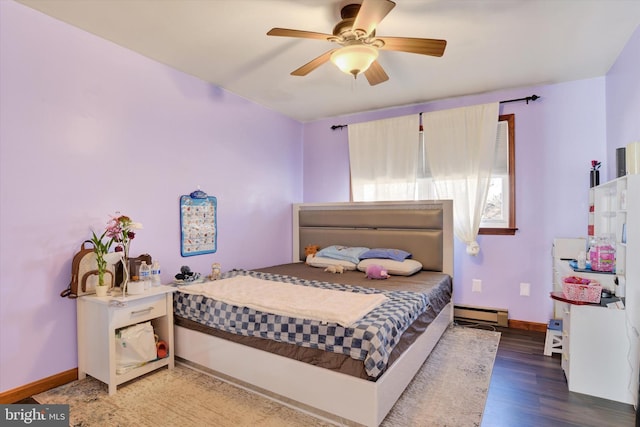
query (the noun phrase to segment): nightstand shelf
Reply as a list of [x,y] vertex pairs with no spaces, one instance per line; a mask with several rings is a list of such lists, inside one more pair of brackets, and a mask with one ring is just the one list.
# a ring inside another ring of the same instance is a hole
[[[110,396],[116,392],[117,386],[159,368],[166,366],[170,369],[174,369],[173,308],[173,297],[174,287],[166,286],[151,287],[141,295],[132,295],[125,297],[98,297],[94,295],[80,297],[77,301],[78,357],[78,378],[82,379],[89,375],[107,384]],[[116,340],[115,333],[117,329],[151,320],[155,333],[168,344],[169,353],[167,357],[155,360],[121,374],[116,373]]]

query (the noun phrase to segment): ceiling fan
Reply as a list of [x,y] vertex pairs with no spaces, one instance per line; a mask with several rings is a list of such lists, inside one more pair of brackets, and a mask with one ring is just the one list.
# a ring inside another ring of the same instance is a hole
[[376,27],[395,6],[395,2],[388,0],[363,0],[361,4],[351,4],[344,6],[341,10],[341,20],[334,28],[332,34],[328,34],[283,28],[273,28],[266,34],[270,36],[278,36],[324,40],[336,43],[341,46],[330,50],[326,52],[290,73],[295,76],[304,76],[330,60],[345,73],[353,75],[355,79],[360,73],[364,73],[370,85],[376,85],[390,79],[377,60],[379,50],[392,50],[441,57],[446,47],[446,40],[399,37],[376,37]]

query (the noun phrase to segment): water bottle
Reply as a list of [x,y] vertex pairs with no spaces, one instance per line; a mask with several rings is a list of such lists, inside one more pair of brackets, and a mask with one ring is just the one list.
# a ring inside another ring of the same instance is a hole
[[151,279],[150,274],[151,270],[149,265],[147,265],[146,261],[142,261],[140,266],[139,273],[139,280],[144,283],[144,288],[147,289],[151,287]]
[[158,261],[157,260],[153,262],[153,265],[151,269],[151,280],[152,286],[160,286],[161,284],[160,269],[160,265]]
[[578,269],[582,269],[582,270],[586,269],[586,255],[585,251],[581,251],[578,253],[577,262]]

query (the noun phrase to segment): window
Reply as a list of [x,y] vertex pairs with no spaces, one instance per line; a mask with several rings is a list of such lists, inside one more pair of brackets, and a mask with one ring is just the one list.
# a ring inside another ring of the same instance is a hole
[[[495,163],[488,193],[486,205],[479,231],[480,235],[514,235],[516,231],[515,200],[515,114],[499,115],[498,133]],[[355,173],[354,162],[362,160],[363,154],[351,152],[354,146],[350,133],[356,128],[352,124],[349,128],[350,136],[351,188],[353,201],[404,200],[413,198],[417,200],[432,199],[437,198],[428,165],[423,153],[425,152],[422,138],[419,139],[420,144],[417,155],[418,161],[415,177],[401,176],[375,171],[375,180],[367,175],[363,177]],[[364,153],[371,153],[369,141],[365,140],[363,147]],[[372,172],[370,159],[364,168],[361,164],[359,169]],[[414,136],[404,136],[393,141],[411,141]],[[387,146],[383,140],[378,143],[383,147]],[[381,158],[376,153],[372,158]],[[416,157],[416,150],[412,156]],[[357,180],[354,174],[358,176]]]
[[[479,235],[513,235],[517,229],[515,225],[515,114],[499,115],[498,134],[496,148],[496,156],[485,208],[480,226]],[[416,192],[416,199],[433,199],[437,197],[434,190],[428,165],[423,155],[425,147],[420,147],[420,158]]]
[[479,234],[514,235],[516,230],[515,201],[515,114],[499,115],[498,137],[496,148],[496,158],[484,213],[480,227]]

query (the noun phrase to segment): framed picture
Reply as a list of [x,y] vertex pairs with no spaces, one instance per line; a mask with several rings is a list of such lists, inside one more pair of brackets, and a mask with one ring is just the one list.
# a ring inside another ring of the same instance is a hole
[[217,199],[199,190],[187,195],[180,196],[180,218],[181,240],[181,255],[184,257],[217,252]]

